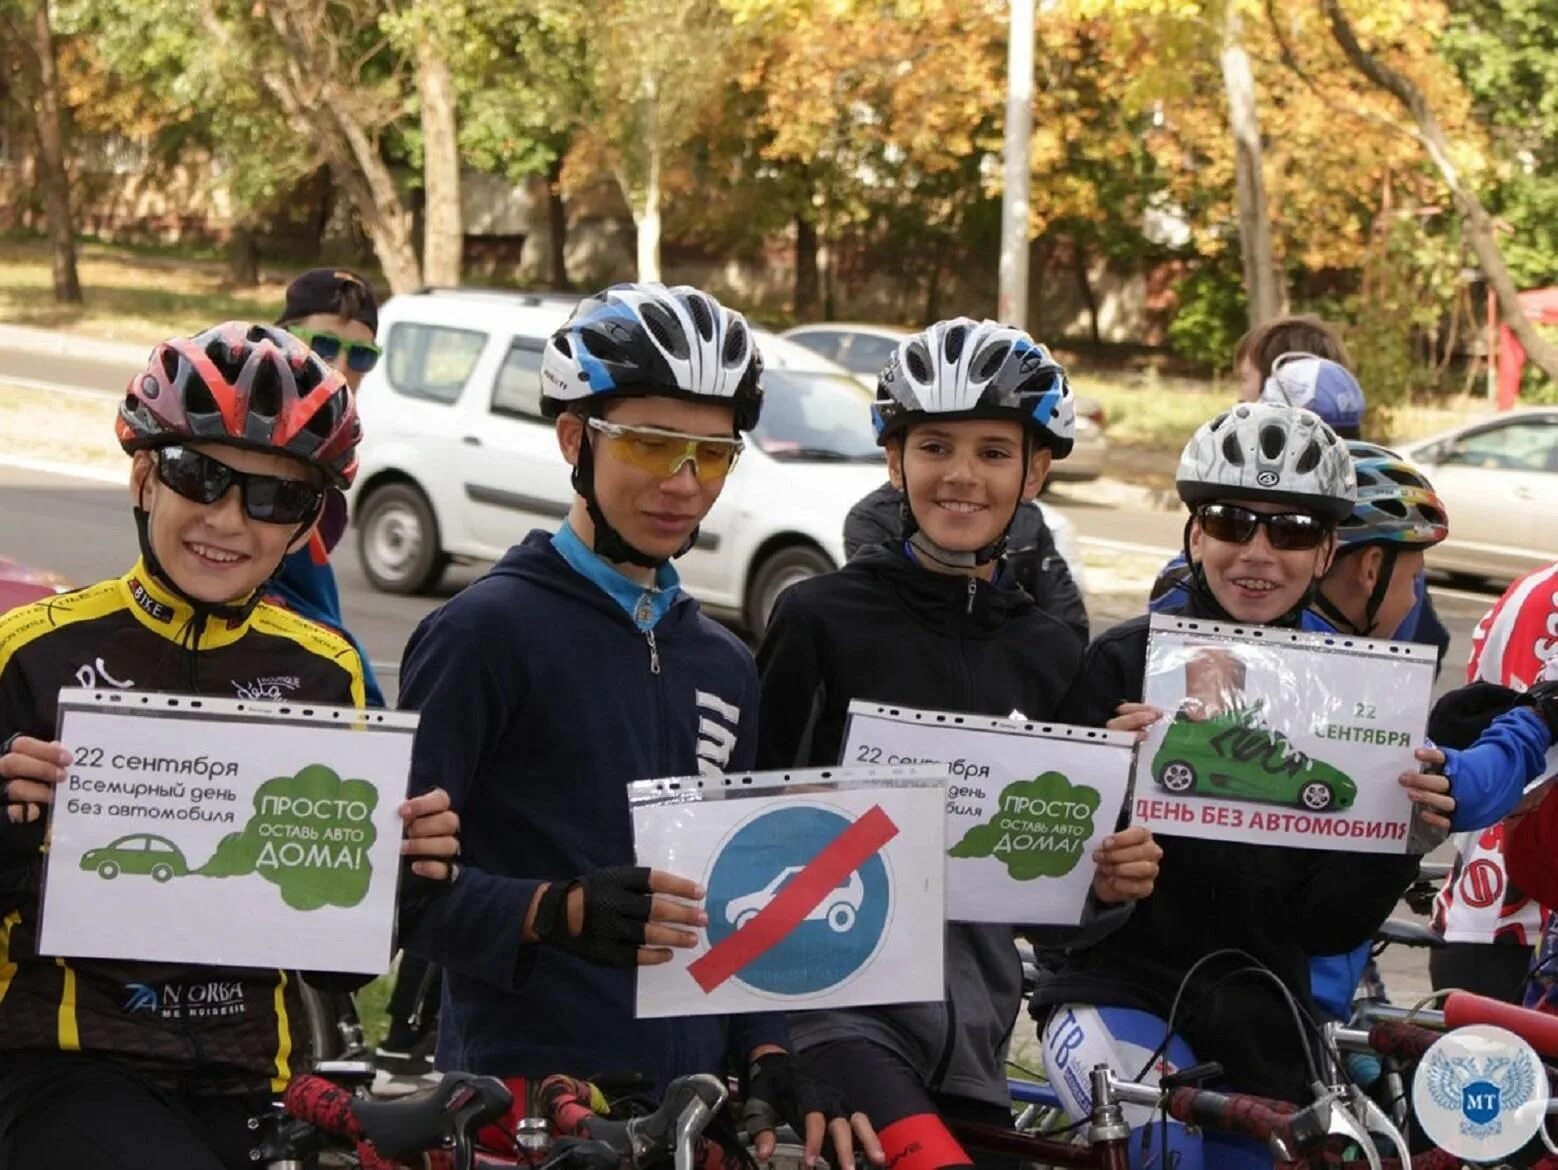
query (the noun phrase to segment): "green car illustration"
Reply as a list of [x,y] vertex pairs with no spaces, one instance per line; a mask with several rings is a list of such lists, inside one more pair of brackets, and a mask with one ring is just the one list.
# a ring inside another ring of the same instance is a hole
[[1347,775],[1293,747],[1285,735],[1260,725],[1261,704],[1231,708],[1205,721],[1196,721],[1176,715],[1153,761],[1152,776],[1161,787],[1175,795],[1194,794],[1287,804],[1312,812],[1338,811],[1350,808],[1357,797],[1356,784]]
[[81,858],[81,869],[94,870],[104,879],[113,879],[121,873],[150,876],[158,882],[165,882],[176,876],[187,876],[189,870],[185,857],[172,841],[162,836],[147,834],[134,834],[121,837],[105,846],[89,850]]

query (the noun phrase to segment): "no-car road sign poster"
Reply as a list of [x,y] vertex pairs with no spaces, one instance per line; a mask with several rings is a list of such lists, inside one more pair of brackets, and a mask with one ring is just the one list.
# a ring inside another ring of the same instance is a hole
[[637,1000],[639,1017],[788,1010],[941,1000],[943,991],[945,768],[826,769],[643,782],[630,787],[638,863],[692,878],[705,885],[708,926],[697,948],[675,951],[671,963],[639,969]]

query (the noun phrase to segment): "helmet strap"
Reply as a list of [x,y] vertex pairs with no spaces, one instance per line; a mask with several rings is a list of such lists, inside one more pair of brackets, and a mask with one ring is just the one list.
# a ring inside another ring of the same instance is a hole
[[633,564],[643,568],[658,569],[670,559],[680,558],[693,548],[700,531],[696,527],[681,548],[670,558],[652,556],[631,545],[610,523],[599,503],[594,486],[594,453],[589,428],[585,426],[581,439],[578,457],[571,474],[571,482],[574,489],[584,500],[594,530],[592,550],[608,562]]
[[1347,631],[1362,637],[1374,637],[1378,624],[1378,613],[1391,586],[1400,550],[1395,543],[1381,543],[1376,545],[1362,544],[1340,551],[1338,557],[1360,553],[1368,547],[1379,547],[1382,553],[1379,577],[1366,602],[1364,622],[1361,628],[1340,611],[1338,607],[1322,594],[1317,597],[1315,606],[1328,618],[1345,624]]

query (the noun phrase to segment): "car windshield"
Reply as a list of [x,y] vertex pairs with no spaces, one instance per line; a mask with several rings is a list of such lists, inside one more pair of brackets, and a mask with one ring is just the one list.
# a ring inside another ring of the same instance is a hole
[[798,461],[881,462],[886,458],[877,443],[870,419],[870,394],[857,382],[843,375],[789,370],[767,370],[763,376],[765,395],[761,419],[751,435],[758,448],[775,459]]

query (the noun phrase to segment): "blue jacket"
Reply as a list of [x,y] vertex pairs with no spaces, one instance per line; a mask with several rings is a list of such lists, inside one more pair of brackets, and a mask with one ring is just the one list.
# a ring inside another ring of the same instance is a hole
[[340,634],[352,643],[362,663],[367,706],[385,707],[384,699],[369,662],[368,655],[343,623],[338,589],[324,546],[316,534],[306,546],[284,558],[280,573],[272,581],[269,594],[287,608]]
[[780,1015],[635,1020],[635,972],[589,965],[550,947],[522,942],[523,921],[539,884],[635,861],[626,785],[639,779],[751,768],[757,746],[758,680],[753,658],[734,636],[708,619],[685,592],[640,589],[641,627],[623,607],[620,576],[588,552],[590,578],[572,566],[549,533],[533,532],[483,577],[423,620],[409,640],[403,663],[399,705],[422,713],[412,764],[412,792],[445,787],[462,819],[462,870],[458,881],[434,901],[405,946],[445,968],[437,1065],[493,1075],[536,1077],[556,1073],[644,1073],[661,1085],[678,1074],[725,1071],[728,1055],[742,1061],[759,1043],[789,1043]]

